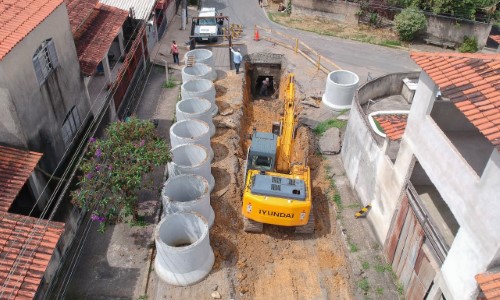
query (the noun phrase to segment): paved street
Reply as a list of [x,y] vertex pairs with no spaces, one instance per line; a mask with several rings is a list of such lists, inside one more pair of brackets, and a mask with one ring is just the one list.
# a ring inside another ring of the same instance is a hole
[[220,10],[231,18],[231,23],[242,24],[245,30],[246,35],[242,40],[247,43],[248,50],[253,52],[258,48],[255,42],[252,42],[254,25],[258,25],[283,32],[289,35],[298,37],[302,41],[317,51],[322,55],[332,60],[342,68],[356,73],[360,78],[360,82],[365,82],[368,71],[374,78],[389,73],[418,70],[417,66],[409,56],[408,51],[342,39],[334,37],[322,36],[314,33],[297,30],[284,27],[271,21],[267,18],[265,10],[261,8],[257,5],[257,0],[202,0],[202,5],[208,7],[214,7]]

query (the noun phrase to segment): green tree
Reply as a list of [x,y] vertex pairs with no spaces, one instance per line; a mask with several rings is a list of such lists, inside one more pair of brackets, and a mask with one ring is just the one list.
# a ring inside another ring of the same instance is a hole
[[405,9],[399,14],[395,16],[395,26],[398,33],[402,41],[410,41],[414,39],[417,33],[421,31],[425,28],[426,24],[426,20],[425,16],[423,12],[414,7],[409,8]]
[[112,224],[132,215],[135,221],[138,217],[137,206],[137,192],[141,189],[144,176],[152,171],[155,166],[165,165],[170,159],[170,154],[167,143],[157,136],[152,122],[135,118],[131,118],[124,122],[113,122],[107,127],[104,139],[91,138],[85,155],[80,165],[79,169],[83,174],[79,179],[76,190],[72,192],[73,203],[82,208],[91,212],[91,219],[100,223],[99,231],[103,232],[108,224]]

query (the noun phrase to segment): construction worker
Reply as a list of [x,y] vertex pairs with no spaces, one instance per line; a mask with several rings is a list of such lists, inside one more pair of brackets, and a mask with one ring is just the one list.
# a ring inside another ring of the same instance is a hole
[[235,66],[236,72],[236,74],[239,74],[239,70],[241,62],[242,62],[242,56],[240,52],[241,51],[239,48],[236,50],[235,51],[232,47],[230,48],[233,55],[233,62]]
[[270,86],[270,82],[269,78],[264,78],[266,79],[262,81],[262,86],[261,84],[259,95],[262,96],[267,96],[269,87]]

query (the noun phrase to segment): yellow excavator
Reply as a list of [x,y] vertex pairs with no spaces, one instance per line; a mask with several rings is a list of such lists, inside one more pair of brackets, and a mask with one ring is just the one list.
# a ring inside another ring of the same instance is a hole
[[262,232],[263,224],[269,224],[282,226],[295,227],[295,233],[314,233],[314,220],[312,210],[312,197],[310,173],[309,167],[304,164],[292,163],[291,159],[296,133],[295,102],[295,90],[294,75],[289,73],[284,102],[284,113],[279,123],[273,125],[273,132],[258,132],[254,129],[251,138],[252,142],[247,155],[245,175],[245,187],[243,195],[242,213],[244,217],[244,230],[248,232]]

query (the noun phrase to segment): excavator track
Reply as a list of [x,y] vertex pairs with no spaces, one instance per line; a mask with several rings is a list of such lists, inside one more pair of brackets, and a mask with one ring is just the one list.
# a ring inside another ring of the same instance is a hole
[[263,223],[257,222],[252,220],[245,217],[243,217],[243,221],[244,231],[246,232],[261,233],[263,230]]
[[315,229],[315,222],[314,215],[312,207],[311,208],[308,222],[306,225],[300,226],[295,227],[295,233],[300,234],[309,234],[314,233]]

